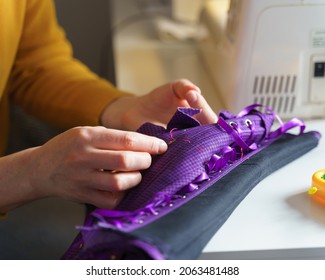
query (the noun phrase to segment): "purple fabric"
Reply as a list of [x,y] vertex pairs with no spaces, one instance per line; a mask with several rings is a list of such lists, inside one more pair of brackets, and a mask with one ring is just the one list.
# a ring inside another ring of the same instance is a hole
[[[63,257],[62,259],[75,259],[77,254],[79,259],[88,259],[107,260],[124,259],[153,259],[158,260],[165,259],[165,256],[156,248],[149,243],[131,237],[127,238],[121,237],[120,233],[110,232],[109,236],[106,231],[84,231],[80,234],[79,234]],[[128,251],[127,255],[124,254]],[[81,252],[83,254],[78,255]]]
[[[166,129],[154,125],[149,123],[143,125],[138,131],[145,134],[158,137],[164,140],[168,143],[169,147],[166,153],[162,155],[154,157],[150,169],[143,172],[143,180],[137,187],[131,190],[123,201],[117,208],[117,210],[132,211],[144,207],[153,196],[158,192],[163,192],[169,195],[175,194],[183,187],[189,184],[199,176],[206,170],[205,163],[208,162],[213,154],[218,154],[224,147],[229,146],[235,143],[234,137],[217,124],[205,125],[200,125],[192,116],[200,111],[188,108],[179,108],[174,116],[169,123]],[[244,141],[251,137],[252,130],[247,125],[247,120],[251,121],[255,127],[253,141],[258,143],[265,135],[269,131],[274,119],[273,115],[269,114],[260,115],[258,111],[240,118],[232,115],[230,119],[224,120],[228,123],[236,123],[241,132],[241,137]],[[224,114],[219,117],[225,117]]]
[[[84,225],[80,227],[81,233],[76,239],[63,258],[67,259],[76,257],[78,250],[84,252],[78,257],[94,258],[101,259],[106,257],[105,252],[109,252],[110,256],[118,256],[119,251],[127,251],[132,255],[137,255],[139,259],[148,256],[157,259],[164,258],[151,242],[140,241],[132,238],[132,232],[161,218],[200,194],[237,166],[272,143],[288,130],[294,127],[300,127],[300,133],[304,132],[304,123],[300,120],[295,118],[284,124],[275,113],[267,108],[267,113],[263,113],[255,109],[261,105],[255,104],[246,108],[237,115],[224,111],[220,112],[218,123],[209,125],[201,125],[193,116],[201,111],[190,108],[179,108],[167,126],[167,129],[148,123],[140,127],[138,131],[145,134],[158,137],[167,142],[169,146],[167,152],[162,155],[154,156],[151,167],[143,172],[142,182],[135,188],[133,188],[115,210],[95,209],[92,213],[88,214]],[[271,131],[274,120],[278,120],[280,126],[276,131]],[[97,255],[92,257],[93,251],[97,251]],[[86,247],[80,249],[81,245]],[[109,232],[104,231],[109,228]]]
[[[145,225],[167,214],[188,201],[203,191],[249,157],[263,149],[274,141],[285,132],[293,127],[300,126],[302,134],[305,127],[302,121],[294,119],[284,124],[273,111],[263,113],[255,109],[261,105],[256,104],[246,108],[237,115],[223,110],[219,115],[219,119],[216,124],[202,125],[192,117],[201,110],[190,108],[179,108],[168,124],[166,129],[162,127],[147,123],[140,127],[138,131],[145,134],[158,137],[167,142],[169,147],[166,153],[154,157],[150,169],[143,171],[143,179],[137,187],[132,189],[115,210],[96,209],[88,216],[84,225],[79,228],[83,230],[106,229],[117,229],[128,232]],[[271,132],[271,127],[276,118],[281,126],[276,130]]]

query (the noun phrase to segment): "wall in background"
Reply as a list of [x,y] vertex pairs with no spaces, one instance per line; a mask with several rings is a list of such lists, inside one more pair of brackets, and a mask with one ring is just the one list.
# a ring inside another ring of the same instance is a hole
[[93,71],[103,77],[115,82],[114,67],[112,44],[110,33],[111,29],[111,0],[59,0],[55,0],[58,20],[65,30],[68,38],[73,45],[75,57],[79,59],[87,65]]

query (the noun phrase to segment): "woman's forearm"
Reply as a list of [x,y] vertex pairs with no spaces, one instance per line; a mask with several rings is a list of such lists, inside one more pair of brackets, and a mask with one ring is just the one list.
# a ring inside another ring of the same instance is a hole
[[41,194],[31,183],[31,179],[34,175],[33,164],[33,153],[39,148],[32,148],[0,158],[0,212],[6,212],[10,210],[20,206],[31,201],[41,198],[45,194]]

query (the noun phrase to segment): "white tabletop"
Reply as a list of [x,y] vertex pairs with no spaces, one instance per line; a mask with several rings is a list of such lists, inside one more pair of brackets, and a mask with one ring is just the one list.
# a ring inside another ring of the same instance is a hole
[[[207,245],[203,252],[202,258],[224,259],[248,258],[271,259],[288,258],[292,259],[303,258],[325,258],[325,207],[318,204],[311,200],[307,192],[311,184],[311,177],[314,172],[325,167],[325,139],[321,139],[319,146],[310,152],[270,175],[257,185],[235,210],[230,217]],[[219,111],[223,106],[213,87],[207,72],[201,64],[195,44],[175,42],[168,43],[159,41],[155,35],[153,20],[142,20],[131,25],[118,32],[115,37],[115,54],[118,86],[126,90],[141,94],[145,93],[157,86],[178,78],[188,78],[201,87],[202,91],[215,111]],[[325,136],[325,120],[306,120],[307,130],[318,130]]]

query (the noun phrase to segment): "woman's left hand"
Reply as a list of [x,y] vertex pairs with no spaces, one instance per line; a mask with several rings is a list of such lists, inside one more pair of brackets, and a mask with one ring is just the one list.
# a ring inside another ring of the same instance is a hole
[[107,127],[128,130],[135,130],[141,125],[146,122],[150,122],[159,125],[165,126],[178,107],[190,107],[202,109],[201,113],[194,117],[202,124],[216,123],[218,118],[202,95],[200,90],[196,85],[185,79],[181,79],[161,86],[142,96],[132,96],[122,97],[109,104],[105,109],[101,117],[102,124]]

